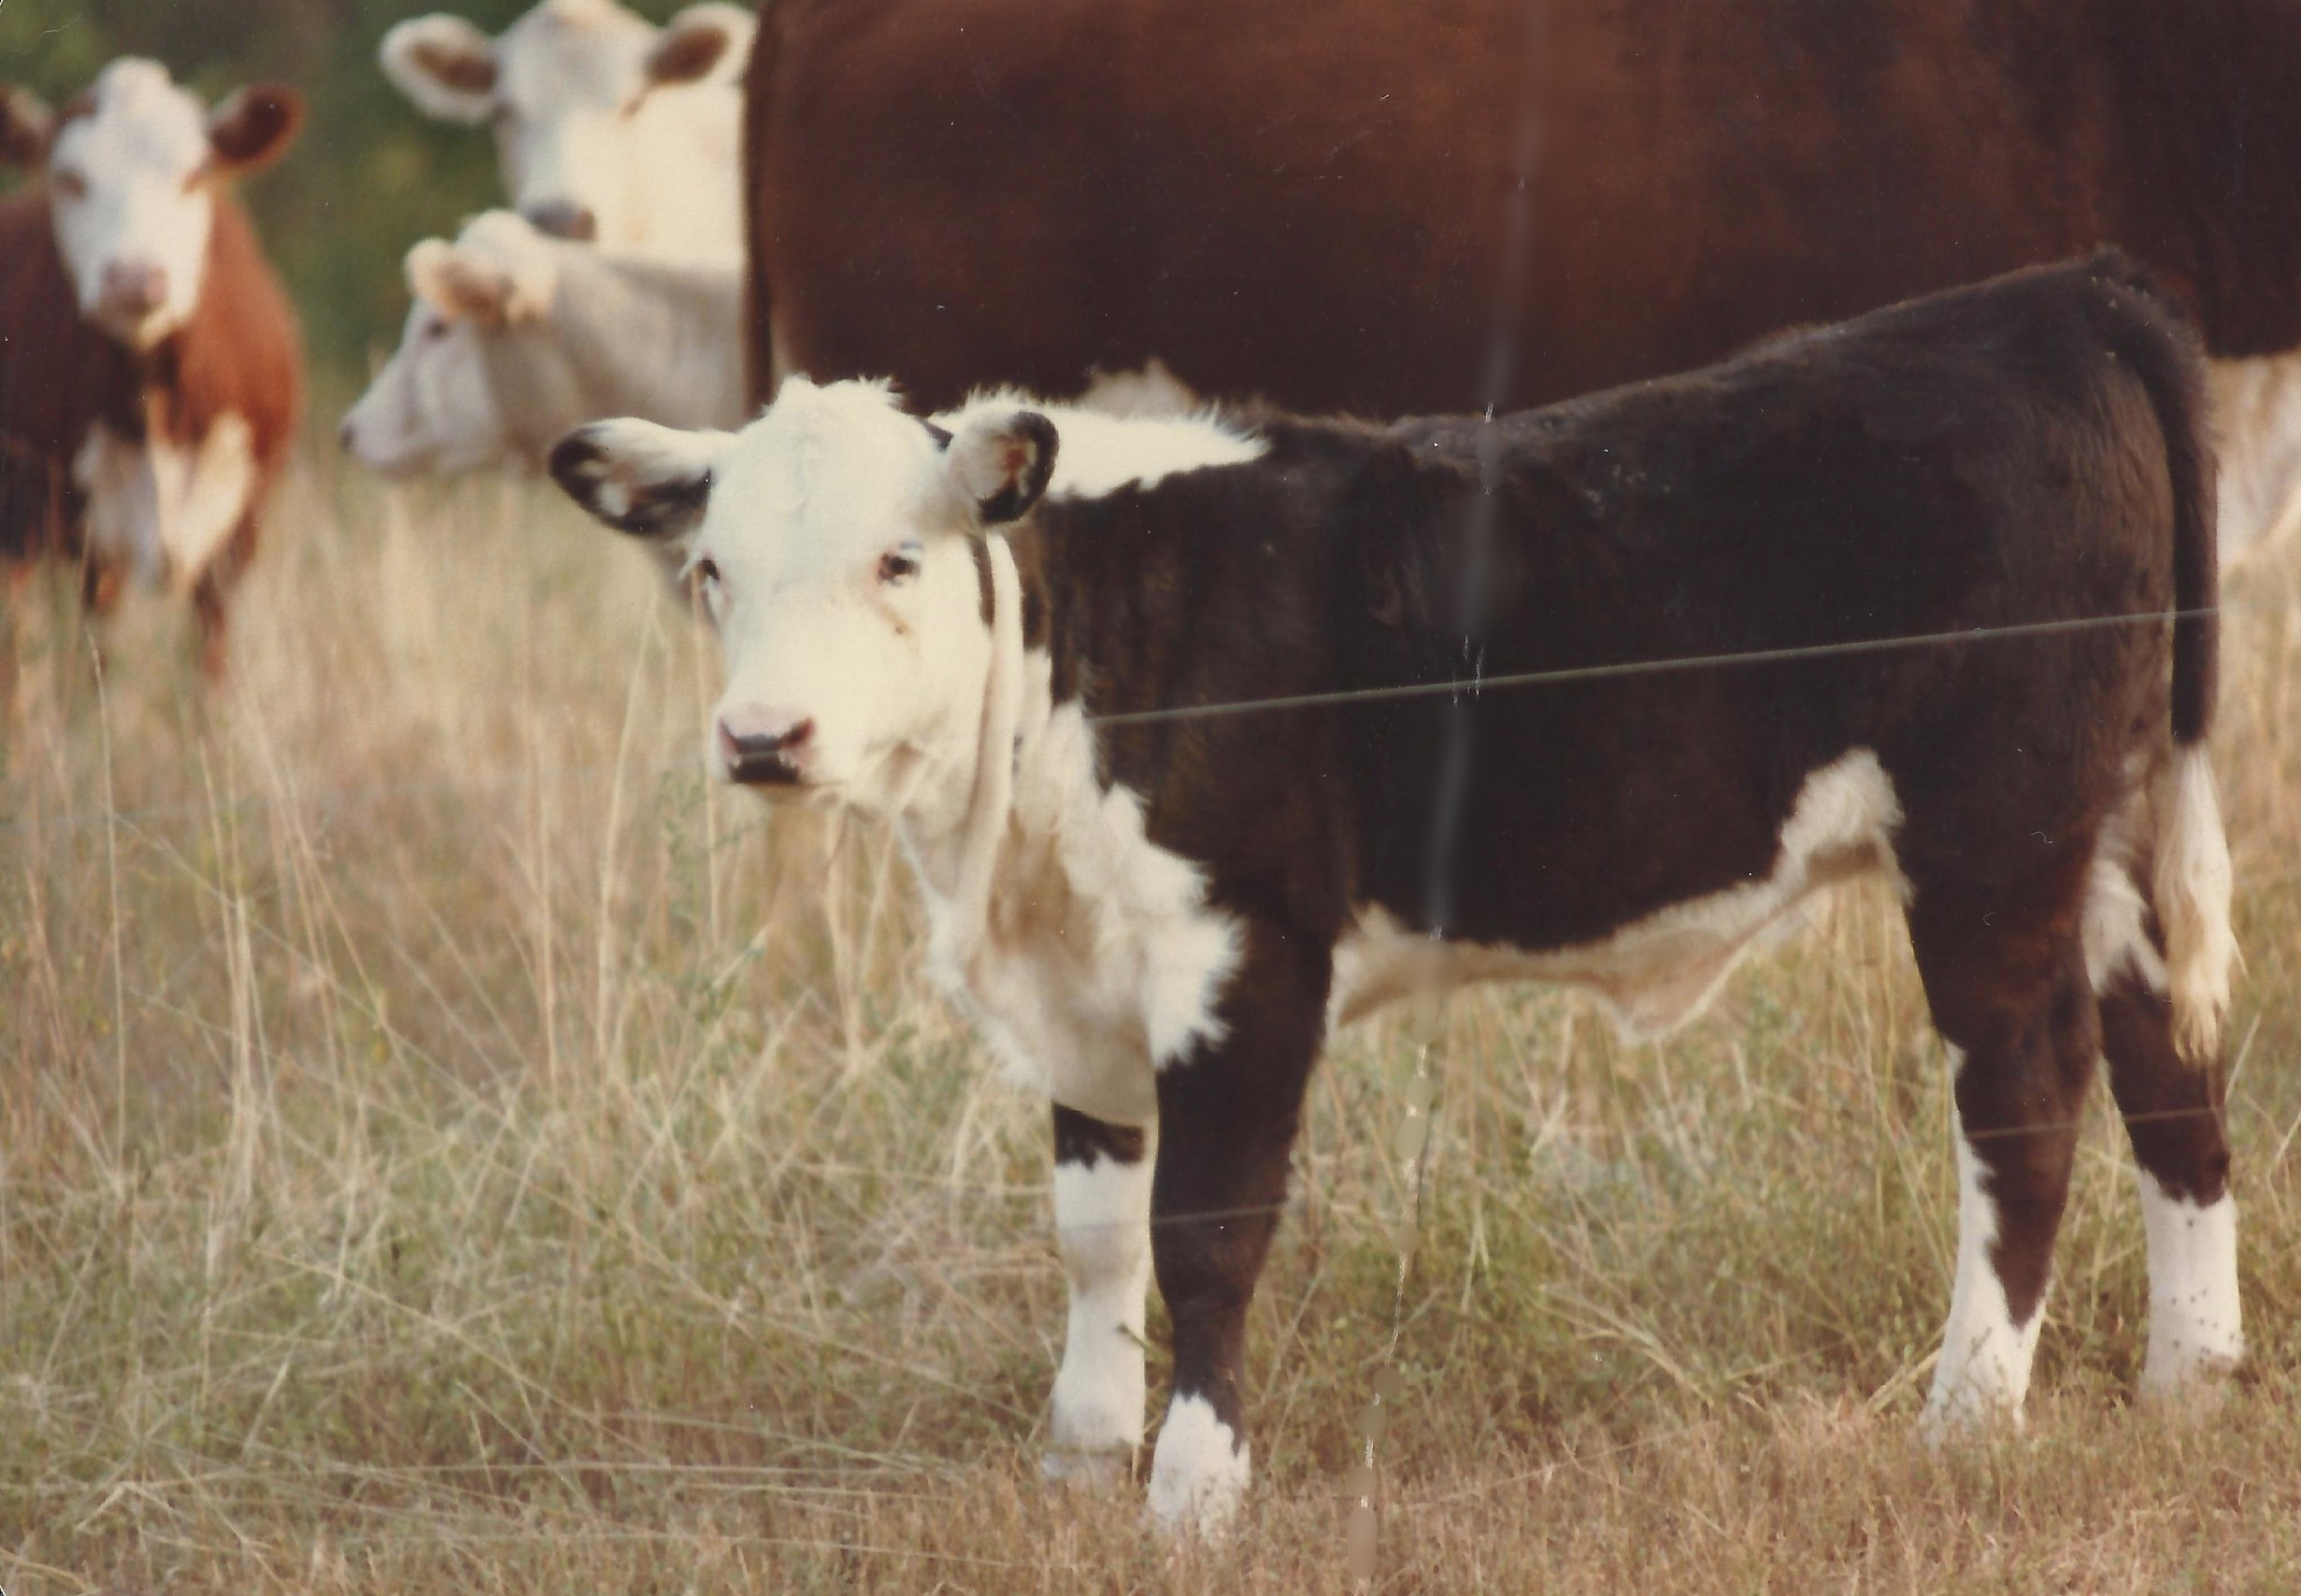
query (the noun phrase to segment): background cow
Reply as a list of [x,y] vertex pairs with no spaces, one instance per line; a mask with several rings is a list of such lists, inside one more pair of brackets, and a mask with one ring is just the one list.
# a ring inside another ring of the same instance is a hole
[[223,666],[228,595],[255,551],[262,511],[292,446],[301,405],[302,356],[295,318],[243,211],[222,185],[277,160],[296,135],[305,107],[293,89],[251,85],[208,113],[157,64],[126,57],[106,67],[88,91],[54,116],[21,92],[0,100],[7,156],[45,174],[40,187],[0,203],[0,552],[19,560],[48,551],[85,560],[89,605],[101,612],[127,572],[190,593],[200,627],[202,661],[211,677]]
[[[1197,391],[1313,410],[1384,415],[1459,409],[1483,399],[1521,121],[1533,86],[1541,92],[1526,278],[1502,404],[1512,408],[1694,367],[1789,324],[1817,322],[2116,241],[2141,257],[2201,321],[2210,353],[2224,359],[2284,356],[2301,345],[2301,189],[2283,176],[2301,145],[2301,12],[2284,0],[1960,5],[1888,0],[1851,9],[1787,0],[1722,7],[1628,0],[1553,0],[1530,67],[1522,0],[1305,6],[1287,0],[1141,0],[1122,7],[1076,0],[783,0],[767,11],[749,82],[747,156],[755,397],[787,369],[823,378],[890,375],[930,407],[993,381],[1067,394],[1090,366],[1122,370],[1159,356]],[[2237,453],[2224,547],[2244,546],[2289,496],[2290,468],[2267,480]]]
[[411,249],[405,264],[413,302],[400,347],[343,421],[340,441],[363,463],[388,476],[452,472],[513,463],[540,465],[550,446],[581,421],[625,414],[686,427],[733,427],[745,414],[741,349],[733,335],[741,289],[741,264],[734,257],[716,264],[625,256],[546,236],[513,213],[495,210],[472,220],[453,244],[427,239]]
[[[1072,1309],[1050,1434],[1057,1472],[1125,1458],[1143,1434],[1143,1293],[1153,1268],[1173,1323],[1175,1380],[1149,1489],[1165,1522],[1222,1524],[1248,1482],[1240,1390],[1246,1311],[1278,1219],[1307,1081],[1329,1025],[1405,990],[1507,976],[1591,988],[1634,1037],[1659,1034],[1696,1013],[1753,941],[1833,881],[1880,872],[1899,885],[1931,1014],[1956,1058],[1962,1181],[1956,1279],[1927,1416],[1938,1427],[2021,1410],[2090,1076],[2103,1054],[2141,1167],[2152,1290],[2146,1391],[2184,1396],[2243,1354],[2217,1063],[2234,960],[2230,865],[2206,751],[2216,682],[2211,475],[2194,342],[2115,260],[2031,272],[1770,344],[1730,365],[1487,424],[1122,420],[995,396],[927,424],[903,413],[884,384],[789,382],[768,414],[737,435],[601,422],[554,451],[554,476],[591,512],[695,574],[727,661],[706,757],[720,778],[893,819],[926,891],[932,963],[1014,1071],[1055,1100],[1056,1211]],[[1436,789],[1467,634],[1491,675],[1572,674],[1475,699],[1457,844],[1433,865]],[[1950,632],[1980,638],[1952,647],[1879,647]],[[1679,655],[1710,668],[1603,672]],[[1171,718],[1276,699],[1286,711]]]
[[660,29],[611,0],[544,0],[499,36],[492,39],[466,20],[440,13],[399,23],[385,36],[379,55],[384,72],[420,108],[436,118],[493,129],[509,203],[539,229],[564,237],[676,256],[729,256],[742,248],[738,175],[739,81],[756,25],[750,14],[730,4],[693,5]]

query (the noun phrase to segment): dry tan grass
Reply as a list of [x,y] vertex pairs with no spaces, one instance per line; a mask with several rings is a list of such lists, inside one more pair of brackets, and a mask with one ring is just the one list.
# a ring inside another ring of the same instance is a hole
[[[1340,1484],[1389,1316],[1402,1037],[1382,1022],[1346,1037],[1317,1084],[1293,1214],[1254,1317],[1252,1413],[1266,1483],[1235,1547],[1176,1560],[1140,1532],[1138,1494],[1046,1496],[1034,1452],[1064,1315],[1049,1230],[1044,1110],[989,1081],[981,1050],[916,978],[907,889],[874,835],[843,838],[828,915],[796,892],[773,906],[765,818],[692,775],[709,663],[645,566],[539,492],[489,483],[389,498],[327,469],[302,495],[247,596],[235,684],[208,705],[180,667],[177,618],[144,605],[122,626],[100,692],[54,582],[28,594],[0,813],[0,1574],[7,1590],[1343,1590]],[[2125,1154],[2096,1094],[2026,1436],[1931,1455],[1908,1437],[1947,1297],[1954,1219],[1946,1085],[1891,902],[1855,893],[1747,973],[1715,1014],[1664,1047],[1621,1047],[1577,1001],[1537,992],[1479,992],[1455,1005],[1434,1154],[1432,1231],[1408,1292],[1407,1408],[1386,1441],[1384,1589],[2290,1591],[2301,1568],[2294,962],[2301,954],[2300,745],[2301,561],[2238,582],[2222,742],[2248,958],[2233,1108],[2255,1364],[2217,1424],[2172,1427],[2131,1410],[2146,1284]]]

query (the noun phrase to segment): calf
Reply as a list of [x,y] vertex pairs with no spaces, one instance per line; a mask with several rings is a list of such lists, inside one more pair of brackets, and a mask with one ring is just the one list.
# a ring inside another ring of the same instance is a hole
[[385,35],[379,54],[383,71],[420,108],[436,119],[492,128],[510,204],[539,228],[567,238],[679,256],[734,255],[742,249],[739,179],[739,84],[756,26],[752,15],[730,4],[692,5],[660,29],[613,0],[543,0],[494,39],[461,18],[439,13],[399,23]]
[[301,126],[303,101],[283,86],[253,85],[207,113],[154,62],[122,58],[103,69],[89,91],[53,117],[23,93],[0,91],[0,152],[44,174],[45,183],[0,204],[0,558],[20,562],[46,552],[83,561],[90,609],[107,608],[125,572],[189,592],[200,625],[202,661],[212,677],[223,665],[228,596],[254,553],[263,508],[292,446],[301,402],[302,355],[294,316],[247,218],[222,184],[277,160]]
[[[1058,1475],[1126,1456],[1143,1433],[1143,1291],[1154,1272],[1173,1319],[1174,1392],[1152,1460],[1150,1503],[1165,1522],[1221,1525],[1249,1482],[1240,1382],[1246,1310],[1282,1204],[1306,1083],[1328,1028],[1408,990],[1473,978],[1531,976],[1591,989],[1631,1034],[1656,1035],[1696,1013],[1751,943],[1827,883],[1880,873],[1900,890],[1931,1011],[1953,1058],[1962,1177],[1956,1279],[1926,1418],[1948,1427],[2022,1406],[2088,1078],[2102,1052],[2140,1165],[2153,1305],[2144,1389],[2181,1394],[2242,1354],[2218,1066],[2233,961],[2229,864],[2205,746],[2216,684],[2211,477],[2194,345],[2116,260],[2031,271],[1772,343],[1720,367],[1493,421],[1126,420],[991,396],[930,424],[905,415],[883,384],[790,382],[767,414],[736,435],[602,422],[560,445],[553,473],[592,513],[694,572],[722,638],[727,673],[706,756],[719,778],[893,820],[926,892],[933,962],[1011,1069],[1053,1098],[1057,1231],[1072,1299],[1048,1461]],[[1468,635],[1494,685],[1465,699],[1470,748],[1453,847],[1433,862],[1438,767]]]
[[580,422],[622,414],[689,428],[739,425],[746,413],[740,350],[730,331],[739,309],[741,262],[669,262],[614,254],[547,236],[512,213],[494,211],[474,219],[453,244],[429,239],[413,248],[405,263],[413,302],[400,348],[344,420],[340,441],[364,465],[390,476],[453,472],[513,463],[540,464],[552,443]]

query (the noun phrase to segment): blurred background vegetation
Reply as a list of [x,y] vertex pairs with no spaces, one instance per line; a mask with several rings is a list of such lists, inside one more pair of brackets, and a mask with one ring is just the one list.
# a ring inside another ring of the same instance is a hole
[[[0,77],[59,105],[85,87],[106,62],[122,53],[152,57],[209,101],[258,77],[287,80],[306,92],[312,113],[302,140],[279,167],[250,181],[243,192],[304,319],[321,405],[331,404],[365,382],[372,352],[395,345],[407,303],[399,269],[407,247],[423,236],[451,233],[466,215],[500,201],[493,142],[484,132],[430,121],[389,85],[375,62],[379,39],[397,21],[439,9],[454,10],[496,34],[534,0],[0,0]],[[661,22],[685,0],[624,0],[634,10]]]

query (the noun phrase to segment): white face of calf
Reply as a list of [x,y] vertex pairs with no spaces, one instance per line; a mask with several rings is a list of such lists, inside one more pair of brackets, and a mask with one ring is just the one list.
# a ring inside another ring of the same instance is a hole
[[387,476],[458,473],[503,464],[520,453],[520,443],[505,412],[493,366],[506,357],[503,341],[547,320],[558,285],[558,244],[540,236],[516,216],[498,211],[477,217],[454,243],[427,239],[412,248],[405,264],[413,304],[397,349],[345,419],[340,441],[364,466]]
[[977,414],[955,439],[902,412],[883,385],[849,382],[820,388],[794,378],[763,417],[739,434],[682,433],[627,420],[579,428],[552,453],[551,472],[567,492],[607,525],[650,540],[697,579],[722,645],[727,680],[709,733],[708,763],[722,780],[819,796],[876,815],[930,816],[964,803],[974,777],[992,646],[976,542],[987,527],[1022,516],[1045,491],[1057,446],[1052,423],[1028,409]]
[[536,226],[557,236],[682,255],[722,252],[739,247],[739,85],[756,21],[736,6],[715,3],[691,7],[660,30],[612,0],[544,0],[497,38],[459,18],[440,13],[401,23],[388,33],[380,49],[382,69],[420,107],[434,117],[493,128],[510,204]]
[[[53,119],[37,149],[46,164],[58,255],[74,284],[81,313],[92,324],[133,349],[149,349],[182,327],[196,308],[204,284],[218,182],[268,164],[285,150],[303,121],[303,102],[293,90],[272,85],[251,86],[208,112],[156,63],[125,57],[107,64],[88,92]],[[20,157],[34,149],[31,139],[12,135],[7,143]]]

